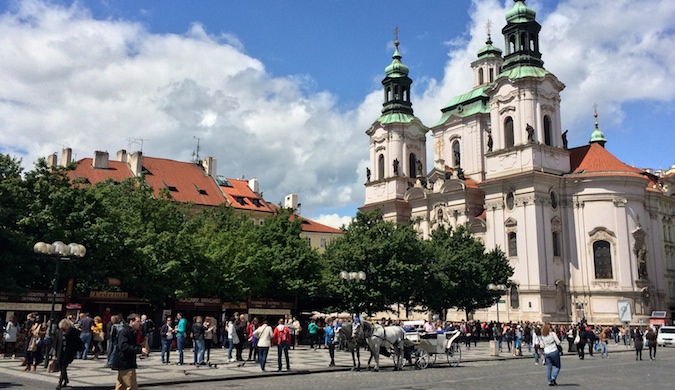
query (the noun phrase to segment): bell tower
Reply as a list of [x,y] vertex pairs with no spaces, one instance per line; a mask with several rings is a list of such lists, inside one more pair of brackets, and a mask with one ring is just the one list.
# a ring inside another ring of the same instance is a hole
[[385,219],[400,222],[410,221],[410,207],[403,199],[406,190],[418,180],[424,180],[426,176],[426,133],[429,129],[414,115],[410,96],[412,80],[408,75],[410,69],[400,61],[402,57],[399,51],[398,28],[396,28],[395,50],[391,62],[385,69],[385,77],[382,82],[384,99],[381,115],[366,132],[370,139],[370,160],[366,173],[366,190],[365,205],[359,209],[365,211],[375,208],[380,208]]

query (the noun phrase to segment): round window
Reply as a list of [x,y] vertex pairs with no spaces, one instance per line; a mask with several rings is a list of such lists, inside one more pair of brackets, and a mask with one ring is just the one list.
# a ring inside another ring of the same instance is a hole
[[557,209],[558,203],[558,199],[557,194],[553,191],[551,191],[550,196],[551,207],[554,209]]
[[515,201],[515,197],[512,191],[506,194],[506,206],[508,210],[512,210],[514,207]]

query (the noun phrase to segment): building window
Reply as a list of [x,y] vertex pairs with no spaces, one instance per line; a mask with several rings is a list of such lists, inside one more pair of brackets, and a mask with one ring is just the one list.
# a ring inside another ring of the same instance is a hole
[[505,147],[508,148],[513,147],[515,144],[514,131],[514,125],[513,120],[510,116],[505,119],[504,126],[504,131]]
[[489,70],[489,81],[491,84],[494,80],[494,70],[495,69],[491,68]]
[[515,202],[515,196],[513,192],[511,191],[507,193],[506,198],[506,207],[508,210],[512,210],[514,208]]
[[320,247],[322,248],[326,248],[327,244],[326,238],[321,238],[320,241]]
[[611,246],[609,242],[604,240],[600,240],[593,243],[593,251],[595,271],[595,279],[612,279],[613,277],[612,265],[611,256]]
[[557,209],[558,203],[558,197],[556,193],[557,192],[551,191],[550,194],[550,198],[551,206],[554,210]]
[[461,164],[461,154],[460,145],[459,141],[455,140],[452,144],[453,156],[453,166],[460,166]]
[[517,255],[517,236],[516,232],[512,232],[508,233],[508,256],[511,257],[516,257]]
[[512,309],[519,309],[519,297],[518,286],[514,285],[510,287],[510,305]]
[[410,177],[417,177],[422,172],[417,172],[416,166],[417,164],[416,163],[417,159],[415,154],[413,153],[409,153],[408,169]]
[[482,68],[480,68],[478,72],[479,80],[479,85],[485,84],[484,83],[484,72]]
[[378,158],[378,180],[380,180],[384,179],[385,164],[384,159],[384,155],[382,154],[380,154]]
[[559,257],[561,256],[561,252],[560,248],[561,244],[560,239],[560,232],[556,231],[555,230],[552,234],[553,246],[553,256],[555,257]]
[[547,114],[544,118],[544,141],[546,145],[551,146],[552,146],[552,135],[551,122],[550,118]]
[[311,237],[306,237],[306,241],[307,243],[310,247],[312,246],[312,242]]

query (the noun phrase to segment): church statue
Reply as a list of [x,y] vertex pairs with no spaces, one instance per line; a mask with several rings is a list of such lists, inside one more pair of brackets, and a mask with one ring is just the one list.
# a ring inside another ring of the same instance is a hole
[[526,128],[527,134],[527,138],[529,143],[534,143],[534,137],[535,129],[529,124],[527,124]]
[[488,152],[492,152],[493,148],[493,139],[491,133],[491,131],[487,131],[488,135],[487,144]]
[[459,166],[461,165],[460,158],[461,160],[461,155],[459,151],[457,150],[454,151],[455,162],[455,166]]
[[644,248],[644,246],[638,250],[637,254],[638,274],[638,278],[641,279],[647,279],[647,272],[646,255],[647,251],[645,246]]
[[418,159],[416,162],[416,167],[417,173],[416,171],[418,177],[424,176],[423,169],[423,165],[421,161],[421,160]]
[[371,180],[371,171],[367,166],[366,169],[366,174],[367,182],[370,182]]
[[566,151],[568,148],[568,143],[567,136],[568,130],[566,130],[566,131],[562,133],[562,139],[563,147]]
[[395,176],[398,176],[399,174],[399,162],[397,158],[393,160],[393,171]]
[[465,180],[465,177],[463,169],[460,167],[458,167],[457,170],[457,178],[461,180]]

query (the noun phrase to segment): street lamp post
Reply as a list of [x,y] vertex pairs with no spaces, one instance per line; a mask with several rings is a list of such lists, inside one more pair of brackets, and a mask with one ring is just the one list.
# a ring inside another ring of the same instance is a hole
[[[357,271],[359,272],[354,271],[350,272],[345,271],[341,271],[339,274],[340,278],[344,280],[348,283],[355,283],[361,281],[365,281],[366,279],[366,273],[362,271]],[[351,304],[352,308],[352,312],[355,312],[355,304],[352,300]]]
[[[505,292],[507,290],[507,286],[503,284],[497,284],[490,283],[487,287],[488,290],[493,291]],[[499,315],[499,299],[501,299],[501,295],[497,302],[496,301],[497,317],[497,323],[500,324]]]
[[[56,241],[51,244],[43,242],[37,242],[34,246],[33,250],[36,255],[51,258],[55,260],[56,264],[53,286],[51,308],[49,319],[51,325],[47,332],[53,333],[53,329],[55,320],[54,316],[60,265],[61,261],[69,261],[73,259],[81,258],[86,255],[86,249],[83,245],[76,243],[71,243],[67,245],[61,241]],[[49,352],[50,348],[46,348],[45,355],[45,367],[48,363]]]

